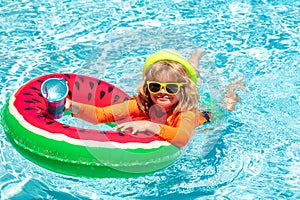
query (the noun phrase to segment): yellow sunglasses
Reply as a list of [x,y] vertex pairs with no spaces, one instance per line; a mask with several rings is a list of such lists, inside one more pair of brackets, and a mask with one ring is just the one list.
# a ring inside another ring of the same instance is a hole
[[157,93],[161,92],[162,88],[164,88],[165,93],[171,95],[175,95],[179,92],[180,88],[181,87],[185,84],[183,83],[164,83],[153,81],[147,81],[148,91],[154,94],[158,94]]

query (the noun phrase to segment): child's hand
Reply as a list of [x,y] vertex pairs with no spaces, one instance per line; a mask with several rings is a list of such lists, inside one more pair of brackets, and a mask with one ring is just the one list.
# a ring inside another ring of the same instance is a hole
[[126,122],[121,124],[114,128],[119,131],[130,132],[133,134],[136,134],[138,132],[142,132],[147,130],[147,128],[146,128],[144,123],[140,123],[143,121],[135,121],[131,122]]
[[155,134],[159,134],[160,130],[160,126],[158,124],[147,121],[134,121],[130,122],[126,122],[119,125],[114,128],[118,131],[130,132],[133,134],[137,134],[135,133],[139,132],[149,131]]
[[65,104],[65,110],[69,110],[69,109],[71,105],[71,100],[68,98],[67,97]]
[[74,102],[71,100],[67,98],[66,101],[65,106],[65,110],[69,110],[72,114],[76,115],[78,114],[80,110],[80,106],[79,104]]

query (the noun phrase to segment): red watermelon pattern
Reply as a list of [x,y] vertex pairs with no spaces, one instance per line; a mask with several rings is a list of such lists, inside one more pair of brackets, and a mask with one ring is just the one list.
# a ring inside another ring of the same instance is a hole
[[141,132],[135,135],[128,133],[113,131],[84,129],[61,123],[49,117],[46,108],[46,102],[41,93],[40,89],[43,82],[50,78],[62,78],[67,81],[69,89],[68,97],[74,101],[84,103],[101,107],[123,102],[127,100],[131,97],[115,86],[102,80],[82,75],[74,74],[50,74],[33,79],[21,87],[13,96],[10,100],[11,102],[9,106],[11,112],[25,128],[35,133],[54,140],[63,140],[70,143],[78,145],[101,146],[108,148],[112,145],[115,149],[116,145],[122,148],[148,148],[171,145],[166,141],[164,141],[161,137],[145,132]]

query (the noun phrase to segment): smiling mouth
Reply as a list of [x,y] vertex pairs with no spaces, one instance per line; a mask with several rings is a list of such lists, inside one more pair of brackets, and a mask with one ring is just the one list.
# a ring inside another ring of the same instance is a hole
[[160,100],[169,100],[172,98],[168,95],[157,95],[156,98]]

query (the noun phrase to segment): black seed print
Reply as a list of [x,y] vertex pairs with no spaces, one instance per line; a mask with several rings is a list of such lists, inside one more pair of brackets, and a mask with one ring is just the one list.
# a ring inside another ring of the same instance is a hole
[[63,125],[63,128],[69,128],[71,126],[67,125]]
[[94,83],[93,82],[89,82],[89,83],[91,90],[94,88]]
[[83,82],[84,82],[84,77],[82,76],[77,77]]
[[129,100],[129,98],[127,97],[125,97],[124,100],[125,101]]
[[40,93],[38,93],[38,96],[42,97],[44,96]]
[[100,134],[106,134],[106,132],[104,131],[100,131]]
[[34,108],[26,107],[25,110],[36,110]]
[[83,129],[80,129],[79,132],[85,132],[87,130]]
[[47,125],[50,125],[54,123],[54,121],[49,121],[51,122],[46,122]]
[[42,110],[45,109],[39,106],[37,106],[38,109]]
[[101,91],[100,94],[100,99],[101,99],[105,96],[105,92],[103,91]]
[[75,85],[78,91],[79,89],[80,91],[80,83],[77,81],[76,80]]
[[143,134],[147,135],[145,136],[150,136],[150,134],[146,131],[143,132]]
[[28,96],[34,96],[32,94],[28,92],[24,92],[23,95]]
[[92,94],[90,92],[88,95],[88,101],[90,101],[92,97]]
[[64,76],[65,76],[69,79],[72,77],[68,74],[64,74]]
[[41,83],[45,82],[42,80],[37,80],[37,82]]
[[39,103],[43,103],[39,100],[34,98],[31,99],[34,101]]
[[43,118],[47,115],[44,114],[40,114],[42,115],[37,115],[37,118]]
[[109,93],[113,91],[113,87],[109,87],[108,90]]
[[38,88],[31,86],[32,87],[28,87],[33,90],[40,91]]
[[97,85],[99,86],[101,84],[101,80],[97,80]]
[[124,136],[126,135],[121,132],[118,132],[119,136]]
[[115,96],[114,97],[114,103],[118,101],[120,98],[121,97],[117,95]]
[[24,100],[25,103],[36,103],[30,100]]

